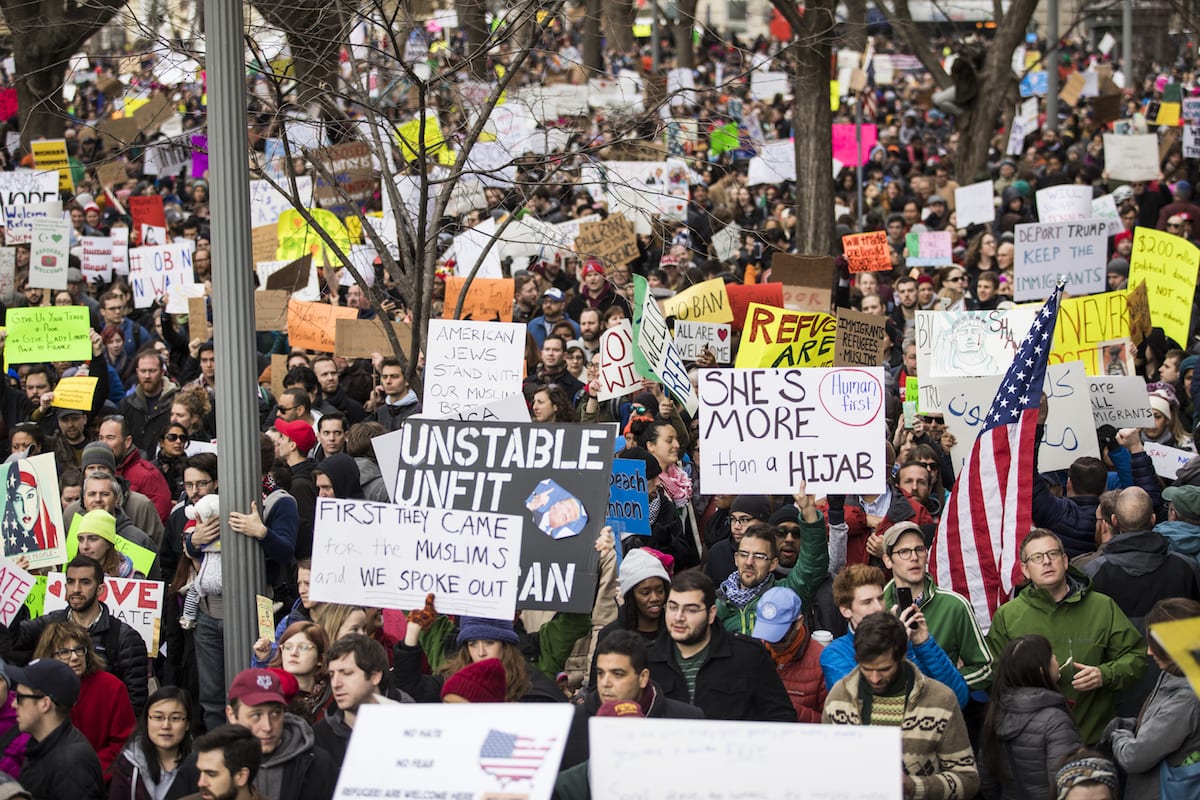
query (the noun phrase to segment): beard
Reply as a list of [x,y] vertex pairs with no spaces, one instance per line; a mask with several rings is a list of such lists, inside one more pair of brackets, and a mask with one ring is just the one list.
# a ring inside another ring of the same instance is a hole
[[699,644],[705,639],[709,632],[709,627],[706,623],[692,630],[683,638],[675,639],[676,643],[685,646],[691,646]]

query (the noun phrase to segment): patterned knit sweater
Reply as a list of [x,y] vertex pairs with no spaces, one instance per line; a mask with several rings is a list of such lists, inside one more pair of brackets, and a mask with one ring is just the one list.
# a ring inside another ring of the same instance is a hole
[[[942,684],[925,676],[908,660],[903,665],[914,674],[913,688],[907,699],[901,730],[904,770],[916,786],[909,800],[968,800],[976,795],[980,785],[979,776],[964,720],[953,692]],[[830,689],[822,717],[823,724],[862,725],[862,703],[859,688],[868,689],[861,681],[861,670],[857,667]]]

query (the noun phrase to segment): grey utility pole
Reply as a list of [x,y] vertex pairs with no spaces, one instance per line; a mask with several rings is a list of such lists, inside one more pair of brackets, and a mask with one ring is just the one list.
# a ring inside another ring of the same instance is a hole
[[1125,88],[1134,88],[1133,74],[1133,0],[1123,0],[1122,7],[1122,69],[1125,79]]
[[1058,131],[1058,98],[1059,86],[1057,65],[1059,56],[1057,49],[1059,35],[1058,8],[1058,0],[1049,0],[1047,7],[1047,21],[1046,52],[1042,62],[1047,74],[1046,119],[1045,127],[1049,130]]
[[243,2],[223,0],[205,0],[207,47],[208,138],[212,216],[213,321],[215,345],[220,477],[220,503],[224,604],[224,657],[226,685],[249,664],[253,642],[258,638],[255,595],[263,592],[264,562],[258,541],[232,531],[227,521],[230,511],[247,513],[255,502],[262,511],[254,311],[247,141]]

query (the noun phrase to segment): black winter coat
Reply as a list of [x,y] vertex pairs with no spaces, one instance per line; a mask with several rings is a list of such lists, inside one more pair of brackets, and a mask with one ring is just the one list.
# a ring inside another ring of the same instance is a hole
[[37,800],[103,800],[106,796],[100,762],[95,752],[85,737],[68,720],[42,741],[30,740],[25,751],[26,759],[21,771],[20,784]]
[[[585,695],[584,702],[576,707],[561,763],[560,771],[588,760],[589,756],[589,741],[588,722],[597,712],[602,704],[597,690],[593,689]],[[665,697],[660,688],[652,680],[649,686],[652,692],[649,710],[644,715],[649,718],[696,719],[704,719],[704,714],[700,709],[690,704]]]

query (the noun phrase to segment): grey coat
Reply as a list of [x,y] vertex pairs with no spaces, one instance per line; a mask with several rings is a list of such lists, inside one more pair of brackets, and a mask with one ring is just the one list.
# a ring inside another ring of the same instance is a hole
[[[1077,728],[1062,694],[1050,689],[1028,687],[1017,690],[1001,700],[996,732],[1001,744],[1001,758],[1006,759],[1002,765],[989,764],[985,758],[981,762],[982,797],[988,800],[1052,800],[1054,796],[1054,776],[1063,758],[1083,746]],[[1008,775],[1007,781],[1001,786],[999,774]]]
[[1115,759],[1128,774],[1124,800],[1156,800],[1160,797],[1159,774],[1160,764],[1164,759],[1176,767],[1193,752],[1200,749],[1200,701],[1192,690],[1187,679],[1164,672],[1160,676],[1140,715],[1141,723],[1135,718],[1119,718],[1110,723],[1104,738],[1110,742]]

